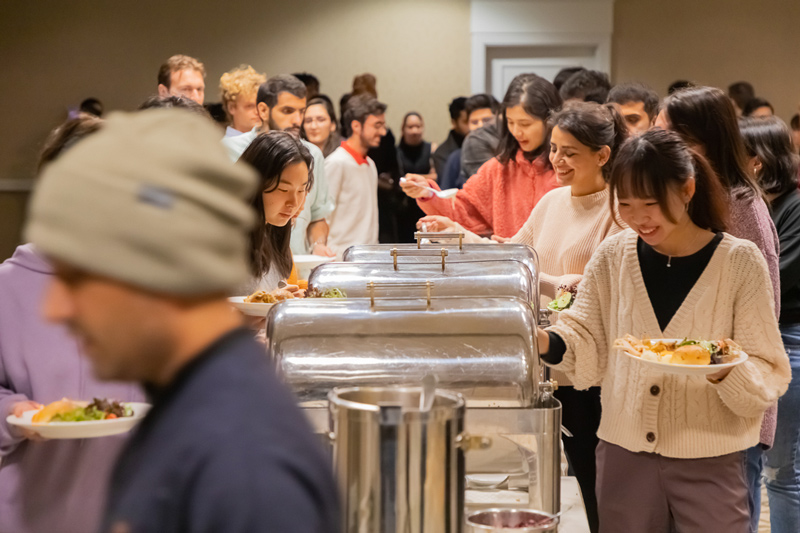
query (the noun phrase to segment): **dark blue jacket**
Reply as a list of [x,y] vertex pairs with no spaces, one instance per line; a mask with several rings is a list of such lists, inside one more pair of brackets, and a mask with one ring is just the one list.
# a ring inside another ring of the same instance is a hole
[[115,468],[102,532],[152,533],[156,532],[227,533],[338,533],[340,529],[337,494],[330,466],[293,397],[274,375],[262,348],[247,330],[236,330],[222,337],[186,366],[167,389],[153,391],[153,407],[124,450]]

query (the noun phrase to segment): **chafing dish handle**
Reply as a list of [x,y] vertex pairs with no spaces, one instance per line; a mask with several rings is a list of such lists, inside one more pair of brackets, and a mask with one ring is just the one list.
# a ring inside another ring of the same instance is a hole
[[375,311],[375,291],[381,289],[404,288],[417,288],[426,290],[427,310],[430,310],[431,304],[431,295],[434,284],[431,280],[423,282],[375,282],[373,281],[367,282],[366,286],[370,296],[371,305],[371,309]]
[[426,232],[415,232],[414,236],[417,242],[418,249],[421,249],[422,240],[427,239],[458,239],[459,243],[459,251],[463,250],[463,240],[466,234],[457,232]]
[[398,250],[397,248],[393,248],[390,253],[393,259],[394,269],[398,271],[398,257],[407,256],[419,257],[430,256],[441,256],[442,264],[442,270],[444,271],[446,262],[446,258],[449,254],[448,250],[444,248],[437,250]]

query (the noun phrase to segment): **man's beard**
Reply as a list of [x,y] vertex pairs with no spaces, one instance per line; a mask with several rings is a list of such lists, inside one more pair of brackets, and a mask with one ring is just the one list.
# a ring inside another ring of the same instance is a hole
[[375,148],[380,145],[373,146],[372,141],[373,140],[367,137],[362,133],[360,136],[361,145],[369,150],[370,149]]
[[300,128],[296,126],[291,126],[285,129],[281,129],[275,122],[272,117],[272,113],[270,112],[268,123],[269,129],[272,131],[285,131],[299,137],[300,133]]

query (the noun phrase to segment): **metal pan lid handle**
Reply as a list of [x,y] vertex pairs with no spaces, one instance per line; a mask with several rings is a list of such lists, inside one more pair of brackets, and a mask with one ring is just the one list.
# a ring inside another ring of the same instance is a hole
[[393,259],[394,269],[398,271],[398,257],[424,257],[429,256],[433,257],[437,256],[441,256],[442,262],[442,270],[444,271],[446,263],[446,257],[450,254],[446,248],[442,248],[439,250],[401,250],[394,248],[389,252]]
[[374,312],[375,308],[376,291],[400,288],[415,288],[424,289],[426,292],[427,307],[425,309],[430,310],[431,306],[431,295],[434,284],[431,280],[423,282],[375,282],[371,281],[367,283],[366,287],[370,296],[371,308]]
[[421,249],[423,239],[434,239],[438,240],[443,239],[458,239],[459,243],[459,251],[463,250],[463,240],[466,234],[458,232],[415,232],[414,236],[417,242],[417,248]]

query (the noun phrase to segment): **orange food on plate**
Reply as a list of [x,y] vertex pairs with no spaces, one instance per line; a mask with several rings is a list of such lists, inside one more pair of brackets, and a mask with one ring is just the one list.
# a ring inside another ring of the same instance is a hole
[[293,264],[292,269],[290,274],[288,278],[285,280],[287,284],[292,285],[298,285],[298,273],[296,265]]
[[308,287],[308,280],[302,280],[302,279],[297,281],[297,284],[300,290],[306,290]]
[[63,414],[71,411],[80,406],[81,405],[65,398],[64,399],[50,403],[33,415],[32,422],[37,423],[47,423],[55,416],[59,414]]
[[245,303],[258,303],[273,304],[279,301],[271,293],[264,291],[257,291],[252,294],[246,297],[244,300]]
[[91,403],[83,401],[73,401],[63,397],[63,399],[49,404],[41,409],[32,416],[32,422],[42,424],[52,422],[80,422],[106,420],[133,416],[132,407],[114,400],[102,399],[95,398]]

